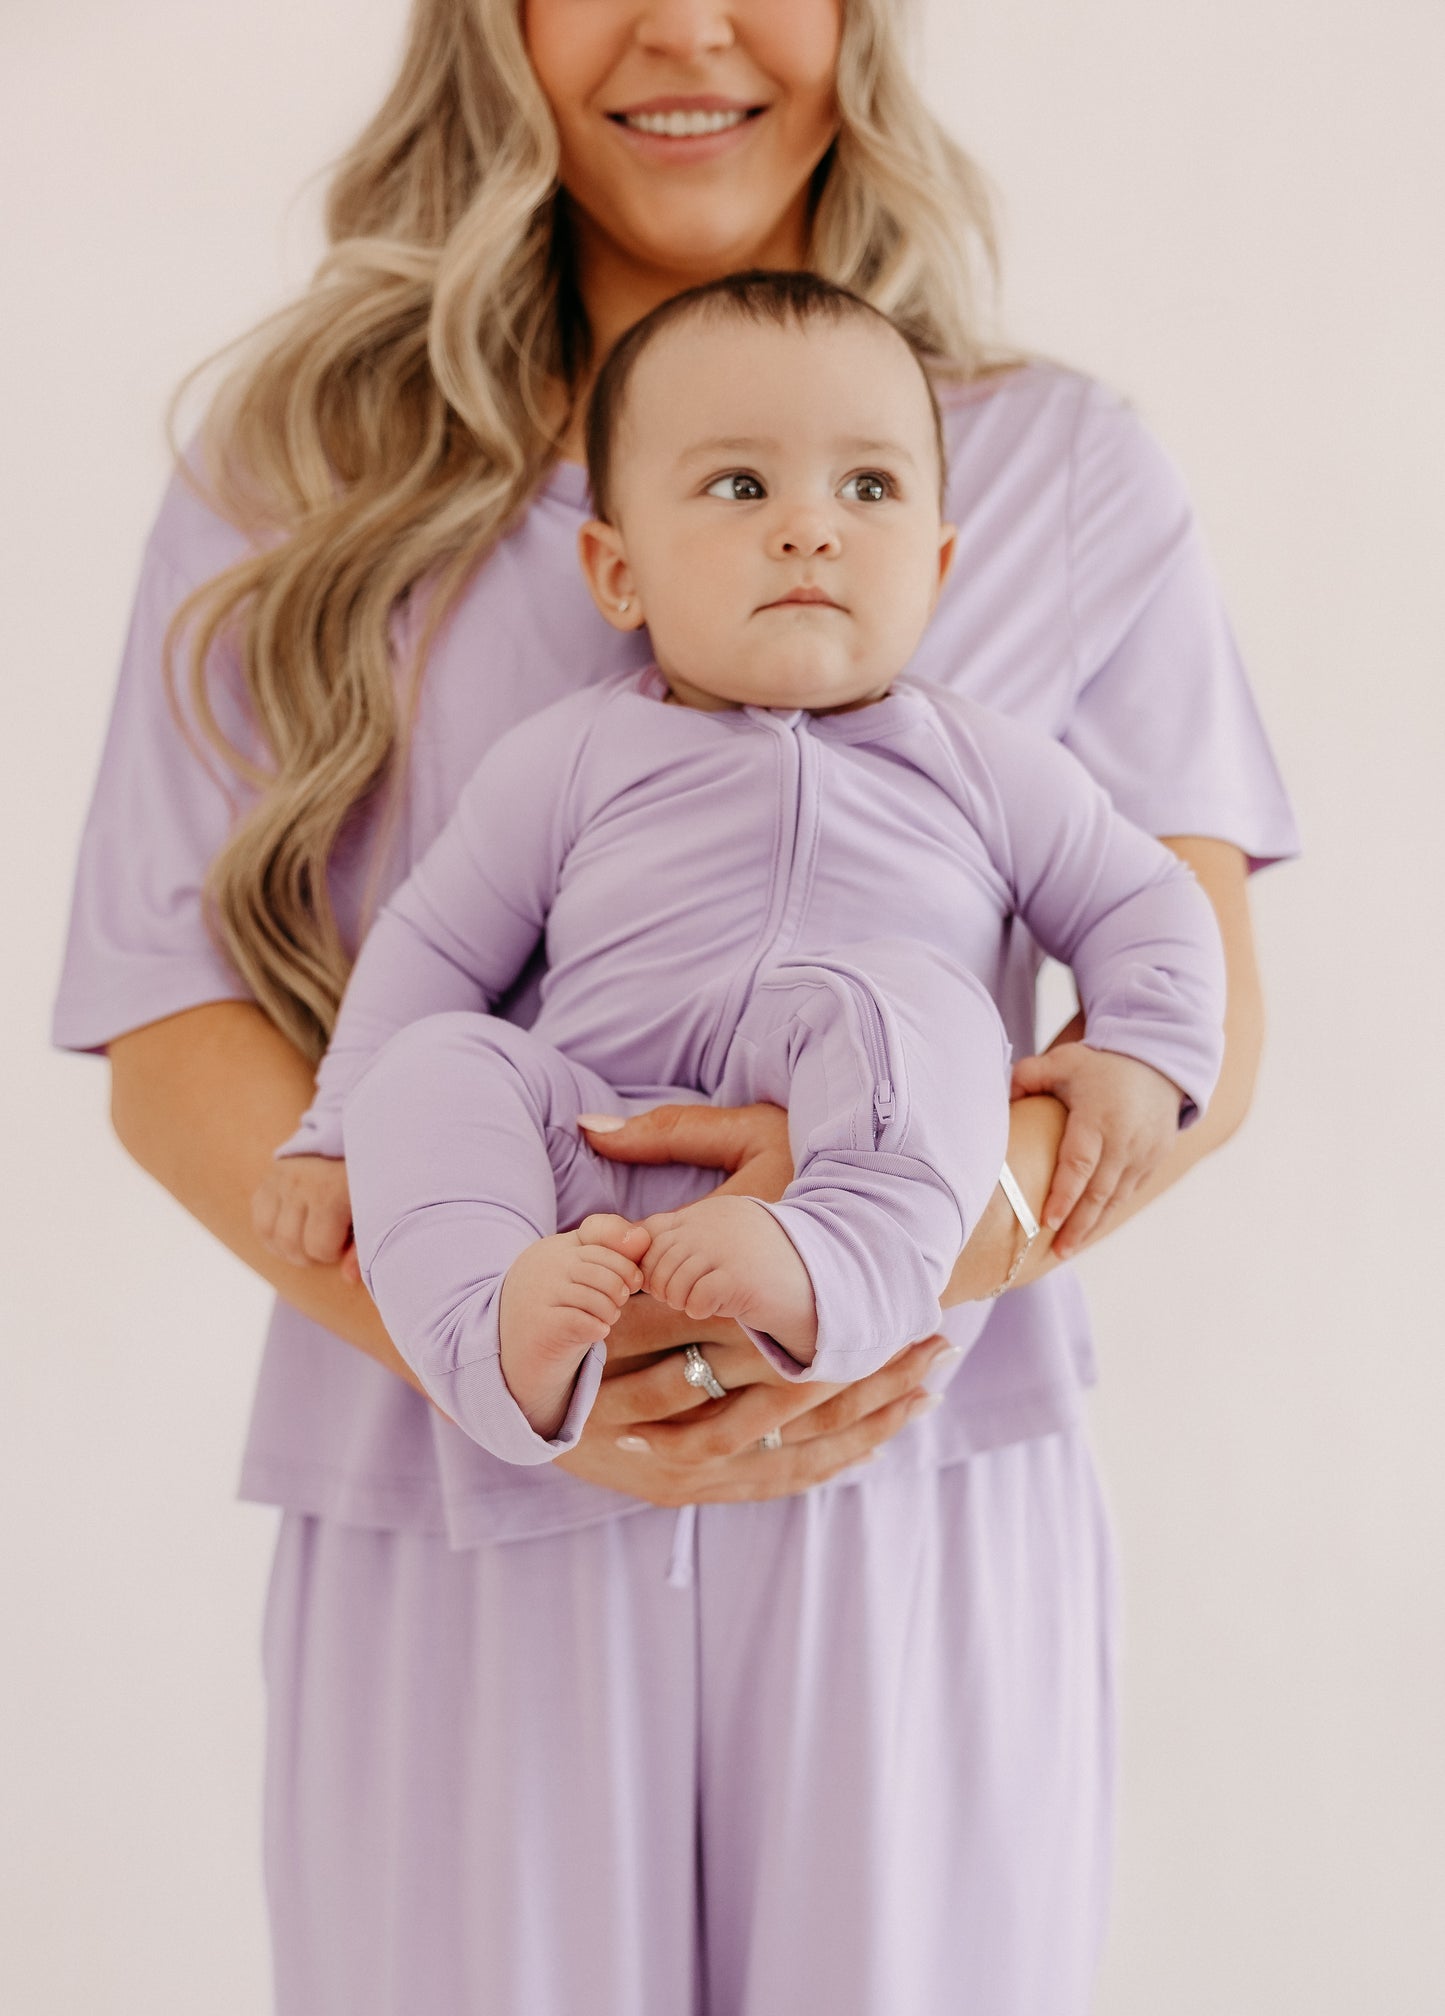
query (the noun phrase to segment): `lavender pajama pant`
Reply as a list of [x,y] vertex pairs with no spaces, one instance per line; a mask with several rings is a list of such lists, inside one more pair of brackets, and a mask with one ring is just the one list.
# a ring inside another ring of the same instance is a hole
[[1084,1432],[1072,1428],[946,1466],[869,1476],[768,1503],[698,1507],[686,1586],[665,1574],[679,1515],[650,1508],[559,1535],[454,1550],[439,1536],[360,1529],[288,1511],[282,1517],[263,1630],[268,1719],[264,1842],[279,2016],[1037,2016],[1085,2016],[1102,1938],[1112,1848],[1114,1572],[1110,1529]]

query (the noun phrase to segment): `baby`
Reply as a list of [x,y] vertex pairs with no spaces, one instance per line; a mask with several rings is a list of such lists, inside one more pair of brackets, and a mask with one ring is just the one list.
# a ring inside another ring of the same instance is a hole
[[[694,1318],[734,1317],[788,1377],[859,1378],[938,1323],[940,1292],[1004,1165],[1009,1048],[989,992],[1013,915],[1076,974],[1087,1027],[1069,1082],[1108,1142],[1126,1127],[1148,1163],[1207,1102],[1222,1058],[1223,963],[1212,911],[1187,869],[1124,819],[1067,751],[948,690],[904,678],[952,557],[956,529],[942,522],[943,454],[939,409],[916,351],[884,315],[813,275],[756,272],[674,297],[623,336],[601,371],[588,417],[588,459],[595,516],[579,533],[580,560],[597,607],[616,629],[649,628],[654,664],[586,687],[530,717],[494,744],[461,794],[449,823],[366,936],[308,1112],[255,1199],[257,1230],[290,1261],[339,1259],[353,1221],[361,1270],[394,1339],[438,1404],[483,1445],[514,1462],[546,1461],[585,1420],[616,1314],[641,1289]],[[696,1098],[786,1105],[796,1176],[779,1203],[706,1192],[707,1171],[605,1162],[577,1128],[587,1112]],[[527,1031],[489,1013],[542,941],[548,966],[537,1023]]]

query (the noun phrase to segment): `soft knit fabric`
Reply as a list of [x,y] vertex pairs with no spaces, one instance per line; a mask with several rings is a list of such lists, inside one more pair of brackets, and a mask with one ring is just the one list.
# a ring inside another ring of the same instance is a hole
[[679,1523],[664,1509],[520,1543],[450,1551],[443,1540],[284,1514],[266,1608],[266,1875],[275,1962],[275,2016],[992,2016],[1086,2016],[1103,1934],[1113,1846],[1115,1586],[1110,1527],[1085,1436],[1074,1429],[925,1472],[878,1473],[769,1503],[703,1506],[686,1528],[689,1573],[668,1575]]
[[[362,1270],[396,1343],[446,1412],[492,1453],[540,1462],[575,1441],[587,1409],[574,1404],[559,1437],[533,1436],[497,1370],[500,1279],[525,1243],[616,1204],[617,1173],[576,1139],[576,1111],[692,1095],[787,1105],[797,1176],[774,1212],[809,1267],[819,1314],[818,1346],[806,1375],[831,1382],[862,1377],[939,1321],[938,1295],[995,1182],[1006,1140],[1008,1044],[986,989],[998,985],[1014,919],[1077,975],[1090,1042],[1141,1058],[1180,1085],[1190,1117],[1205,1105],[1221,1065],[1225,970],[1213,911],[1185,867],[1117,813],[1080,763],[1056,744],[946,690],[903,679],[876,703],[828,716],[755,707],[713,713],[666,704],[666,685],[654,666],[567,697],[499,739],[464,789],[453,818],[371,929],[350,982],[311,1108],[279,1153],[341,1156],[344,1140]],[[508,1024],[467,1029],[515,984],[545,931],[548,972],[530,1041],[519,1046]],[[642,1170],[629,1183],[632,1217],[676,1182]],[[346,1098],[381,1049],[386,1085],[363,1084],[364,1128]],[[387,1038],[437,1015],[446,1021],[390,1056]],[[783,1372],[801,1368],[768,1337],[753,1335]]]

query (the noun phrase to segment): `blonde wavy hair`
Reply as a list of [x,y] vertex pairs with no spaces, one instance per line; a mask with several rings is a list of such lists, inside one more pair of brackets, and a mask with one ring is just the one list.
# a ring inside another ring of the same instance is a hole
[[[437,631],[487,551],[518,522],[555,461],[594,362],[588,319],[575,284],[567,203],[558,186],[558,134],[524,48],[518,0],[413,0],[401,69],[380,110],[335,168],[324,207],[328,249],[304,295],[195,366],[177,386],[165,422],[180,474],[251,540],[247,556],[200,585],[176,611],[166,638],[166,680],[180,720],[175,664],[181,630],[190,627],[188,692],[200,734],[251,794],[207,872],[210,925],[267,1015],[313,1061],[324,1049],[351,963],[328,890],[328,865],[347,824],[379,797],[384,808],[371,858],[370,905],[401,795],[420,674]],[[996,267],[989,195],[980,172],[929,112],[906,70],[892,0],[845,0],[836,88],[841,130],[813,176],[809,267],[891,315],[944,376],[967,379],[1004,361],[981,337],[980,298]],[[259,764],[222,731],[208,691],[208,663],[218,640],[234,649],[268,760]],[[201,469],[193,476],[176,434],[177,407],[199,373],[239,349],[199,431]],[[423,608],[404,668],[397,666],[391,618],[409,597]]]

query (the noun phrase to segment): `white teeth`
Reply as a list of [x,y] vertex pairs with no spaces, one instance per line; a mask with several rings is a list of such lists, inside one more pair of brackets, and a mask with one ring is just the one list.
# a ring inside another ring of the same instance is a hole
[[624,123],[635,130],[670,137],[692,137],[723,131],[742,123],[748,116],[745,111],[675,111],[661,113],[644,113],[624,116]]

